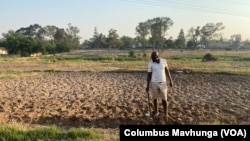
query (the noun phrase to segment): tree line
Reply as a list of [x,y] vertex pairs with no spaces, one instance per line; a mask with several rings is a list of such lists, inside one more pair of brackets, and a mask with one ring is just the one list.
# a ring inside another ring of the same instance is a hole
[[65,29],[50,25],[43,27],[38,24],[34,24],[27,27],[23,27],[15,31],[11,30],[8,31],[8,33],[4,33],[2,34],[4,38],[0,40],[0,46],[6,47],[8,54],[13,55],[19,55],[23,57],[25,57],[29,56],[33,53],[35,53],[39,52],[43,54],[50,54],[64,52],[68,52],[72,49],[76,49],[80,47],[80,38],[78,34],[80,30],[76,27],[70,24],[69,23],[67,28]]
[[[137,48],[149,47],[157,50],[161,49],[170,48],[196,48],[200,45],[207,47],[211,44],[217,43],[226,44],[232,47],[239,47],[242,41],[240,34],[233,34],[229,40],[223,38],[222,32],[225,28],[222,22],[212,23],[208,23],[203,26],[191,27],[188,31],[186,36],[183,29],[181,29],[176,40],[172,36],[166,37],[168,30],[173,26],[174,22],[168,17],[157,17],[155,18],[147,20],[138,24],[135,29],[137,36],[133,38],[126,36],[119,37],[116,30],[112,29],[109,30],[108,36],[106,36],[101,33],[99,34],[96,27],[94,31],[94,36],[88,40],[84,41],[83,45],[90,48],[115,48],[120,49],[132,47]],[[248,40],[244,42],[250,47],[250,43]]]
[[[124,36],[120,37],[115,29],[110,29],[107,36],[101,33],[98,33],[97,29],[95,26],[93,37],[80,43],[79,29],[69,23],[66,29],[57,27],[52,25],[48,25],[44,27],[38,24],[34,24],[27,27],[22,27],[15,31],[13,30],[9,30],[8,33],[3,33],[3,39],[0,40],[0,46],[3,46],[7,48],[9,54],[13,55],[28,56],[33,53],[41,52],[43,54],[50,54],[64,52],[68,52],[71,50],[78,49],[82,47],[85,47],[97,49],[109,49],[142,48],[149,47],[157,50],[167,48],[195,48],[199,45],[207,46],[211,43],[218,42],[226,42],[233,46],[239,46],[241,42],[241,34],[236,34],[231,36],[231,39],[227,40],[223,39],[221,31],[226,28],[221,22],[215,23],[208,23],[203,26],[191,27],[188,31],[186,36],[183,30],[184,29],[180,29],[177,39],[173,39],[170,35],[167,39],[167,31],[173,26],[174,22],[168,17],[157,17],[139,23],[135,28],[136,34],[137,35],[134,39],[128,36]],[[244,42],[249,45],[249,40]]]

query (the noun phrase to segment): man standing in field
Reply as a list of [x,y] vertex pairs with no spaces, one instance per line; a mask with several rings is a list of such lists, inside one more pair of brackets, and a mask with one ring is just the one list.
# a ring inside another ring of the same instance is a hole
[[171,88],[173,85],[173,83],[168,66],[166,59],[159,57],[159,53],[155,51],[154,50],[151,54],[151,59],[148,64],[148,68],[147,83],[146,91],[148,94],[149,90],[149,87],[152,91],[152,95],[154,107],[154,110],[153,115],[155,116],[159,116],[158,103],[157,99],[159,98],[162,100],[162,104],[164,109],[164,113],[167,119],[167,94],[168,90],[167,79],[169,80],[169,84]]

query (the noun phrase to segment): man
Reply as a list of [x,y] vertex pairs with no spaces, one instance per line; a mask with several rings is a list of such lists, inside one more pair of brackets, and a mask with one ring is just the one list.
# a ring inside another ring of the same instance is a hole
[[166,59],[159,57],[159,53],[155,51],[154,50],[151,54],[151,59],[149,63],[148,62],[148,67],[147,84],[146,91],[148,94],[149,90],[149,86],[152,91],[152,95],[154,107],[154,110],[153,115],[155,116],[159,116],[158,103],[157,99],[160,98],[162,101],[162,103],[164,111],[165,116],[167,117],[167,93],[168,89],[167,82],[167,78],[169,81],[169,86],[172,87],[173,85],[173,83],[168,66]]

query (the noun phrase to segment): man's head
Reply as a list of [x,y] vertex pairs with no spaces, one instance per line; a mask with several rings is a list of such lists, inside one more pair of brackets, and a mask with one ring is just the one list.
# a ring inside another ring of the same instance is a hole
[[159,63],[160,61],[159,57],[159,53],[155,51],[154,50],[151,54],[151,58],[153,62],[155,62]]

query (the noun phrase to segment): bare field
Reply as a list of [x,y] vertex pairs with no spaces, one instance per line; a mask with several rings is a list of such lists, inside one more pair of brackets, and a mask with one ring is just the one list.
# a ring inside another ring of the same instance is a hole
[[[250,82],[250,75],[244,74],[214,73],[210,71],[205,73],[192,71],[178,73],[174,70],[182,70],[180,66],[172,71],[174,86],[169,89],[169,118],[167,122],[162,115],[156,118],[148,118],[143,116],[147,111],[147,96],[145,92],[146,80],[146,67],[147,61],[134,62],[104,61],[62,61],[64,60],[45,61],[40,58],[24,58],[20,59],[2,58],[1,63],[0,75],[2,76],[0,79],[0,124],[10,124],[12,123],[34,125],[49,125],[54,124],[63,127],[82,127],[107,129],[102,131],[109,134],[118,135],[118,129],[120,124],[250,124],[250,90],[249,86]],[[169,58],[170,68],[175,65],[172,63],[177,60]],[[243,62],[249,65],[249,61],[242,61]],[[187,65],[187,69],[192,68]]]

